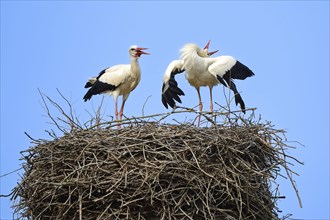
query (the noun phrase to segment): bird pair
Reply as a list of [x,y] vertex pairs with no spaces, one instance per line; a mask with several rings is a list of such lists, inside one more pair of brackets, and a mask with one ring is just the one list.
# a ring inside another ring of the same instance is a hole
[[[180,50],[181,54],[180,60],[175,60],[171,62],[167,68],[163,79],[162,96],[162,102],[167,109],[168,106],[175,107],[175,101],[181,103],[180,97],[185,93],[179,88],[174,76],[179,73],[186,72],[186,78],[191,85],[196,88],[198,94],[199,104],[199,109],[201,112],[203,107],[200,92],[200,86],[208,86],[210,91],[210,111],[213,112],[212,90],[214,85],[221,84],[231,89],[234,92],[236,105],[240,104],[241,109],[245,114],[245,104],[232,79],[242,79],[255,75],[248,67],[241,63],[231,56],[220,56],[213,58],[209,57],[218,51],[209,52],[210,40],[205,46],[202,50],[195,44],[187,44]],[[149,54],[144,52],[145,48],[138,47],[134,45],[129,48],[131,64],[125,65],[118,65],[102,70],[97,77],[90,78],[84,88],[90,88],[84,97],[85,101],[89,100],[94,94],[108,94],[114,96],[115,104],[115,110],[116,120],[121,120],[123,113],[125,103],[131,91],[133,91],[139,83],[141,71],[138,62],[139,57],[143,54]],[[117,100],[120,95],[124,96],[120,111],[117,110]],[[198,127],[200,124],[200,117],[198,117]]]

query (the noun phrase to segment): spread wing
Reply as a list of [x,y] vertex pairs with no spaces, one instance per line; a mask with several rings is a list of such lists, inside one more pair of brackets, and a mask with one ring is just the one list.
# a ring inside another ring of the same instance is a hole
[[172,107],[173,109],[175,106],[175,101],[181,103],[181,101],[180,96],[185,94],[184,93],[178,86],[178,84],[175,79],[175,75],[184,72],[183,64],[183,60],[173,60],[168,66],[165,72],[163,80],[162,91],[162,102],[165,107],[168,108],[168,105]]
[[234,57],[230,56],[218,56],[220,57],[212,58],[213,62],[208,68],[209,72],[215,76],[216,78],[220,77],[223,78],[227,78],[238,79],[243,80],[254,75],[254,73],[246,66],[240,62],[235,59]]
[[214,58],[214,62],[208,67],[208,71],[217,78],[220,83],[229,88],[234,92],[235,96],[235,101],[236,105],[240,104],[242,110],[245,114],[245,104],[241,96],[238,91],[234,82],[233,79],[238,79],[243,80],[254,75],[254,73],[246,66],[238,61],[234,58],[230,56],[220,56],[216,58]]

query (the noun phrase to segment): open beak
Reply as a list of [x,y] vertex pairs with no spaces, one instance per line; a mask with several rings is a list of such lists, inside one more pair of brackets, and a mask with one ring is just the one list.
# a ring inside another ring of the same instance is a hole
[[[211,40],[210,42],[210,39],[204,48],[204,50],[208,51],[210,44]],[[208,56],[210,56],[218,52],[220,50],[215,50],[217,51],[208,52]]]
[[204,48],[204,50],[208,50],[210,43],[210,39]]
[[218,52],[220,50],[215,50],[217,51],[208,52],[208,56],[210,56]]
[[149,53],[143,51],[143,50],[147,50],[149,48],[143,48],[140,47],[136,48],[136,50],[139,55],[143,54],[150,55]]

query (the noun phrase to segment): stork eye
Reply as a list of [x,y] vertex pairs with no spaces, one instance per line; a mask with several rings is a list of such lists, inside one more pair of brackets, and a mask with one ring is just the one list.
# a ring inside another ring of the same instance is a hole
[[129,49],[132,51],[133,51],[136,49],[134,48]]

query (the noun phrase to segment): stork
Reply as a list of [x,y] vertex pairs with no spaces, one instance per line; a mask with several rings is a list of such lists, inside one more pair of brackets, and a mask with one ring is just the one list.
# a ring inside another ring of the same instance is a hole
[[[181,58],[181,60],[173,60],[168,66],[166,70],[163,78],[162,95],[162,102],[165,107],[168,108],[168,105],[173,108],[175,107],[175,101],[181,103],[181,100],[179,96],[184,95],[184,93],[178,86],[178,84],[175,79],[175,75],[176,75],[185,71],[184,66],[184,62]],[[210,39],[203,50],[198,50],[197,54],[202,57],[209,57],[217,52],[219,51],[217,50],[212,52],[208,52],[209,47],[210,43]]]
[[[200,93],[200,87],[205,86],[209,86],[210,96],[210,112],[213,112],[213,108],[212,91],[214,86],[220,83],[229,88],[234,92],[236,105],[240,104],[243,113],[245,113],[245,104],[241,96],[238,92],[233,79],[244,79],[253,76],[254,74],[249,68],[231,56],[220,56],[213,58],[209,56],[216,52],[207,53],[210,42],[202,50],[195,44],[190,43],[185,45],[180,51],[181,53],[180,60],[172,61],[169,65],[165,73],[163,81],[162,100],[163,104],[167,108],[169,104],[173,108],[175,105],[175,101],[181,103],[181,100],[179,96],[184,95],[183,91],[179,88],[177,83],[175,80],[175,75],[179,73],[186,72],[186,78],[190,84],[195,88],[198,94],[199,104],[199,110],[202,111],[203,105]],[[200,125],[200,117],[198,117],[198,125]]]
[[[105,69],[101,71],[97,77],[93,77],[89,79],[87,83],[85,84],[85,88],[89,88],[89,89],[83,98],[85,102],[91,99],[92,96],[98,94],[106,94],[114,96],[115,106],[115,112],[116,120],[121,120],[123,115],[124,107],[126,101],[130,94],[137,86],[140,80],[141,76],[140,66],[139,65],[138,60],[142,54],[147,54],[149,53],[142,51],[148,48],[142,48],[134,45],[129,48],[130,64],[122,64],[113,66]],[[117,102],[118,96],[122,96],[122,105],[118,114],[118,107]]]

